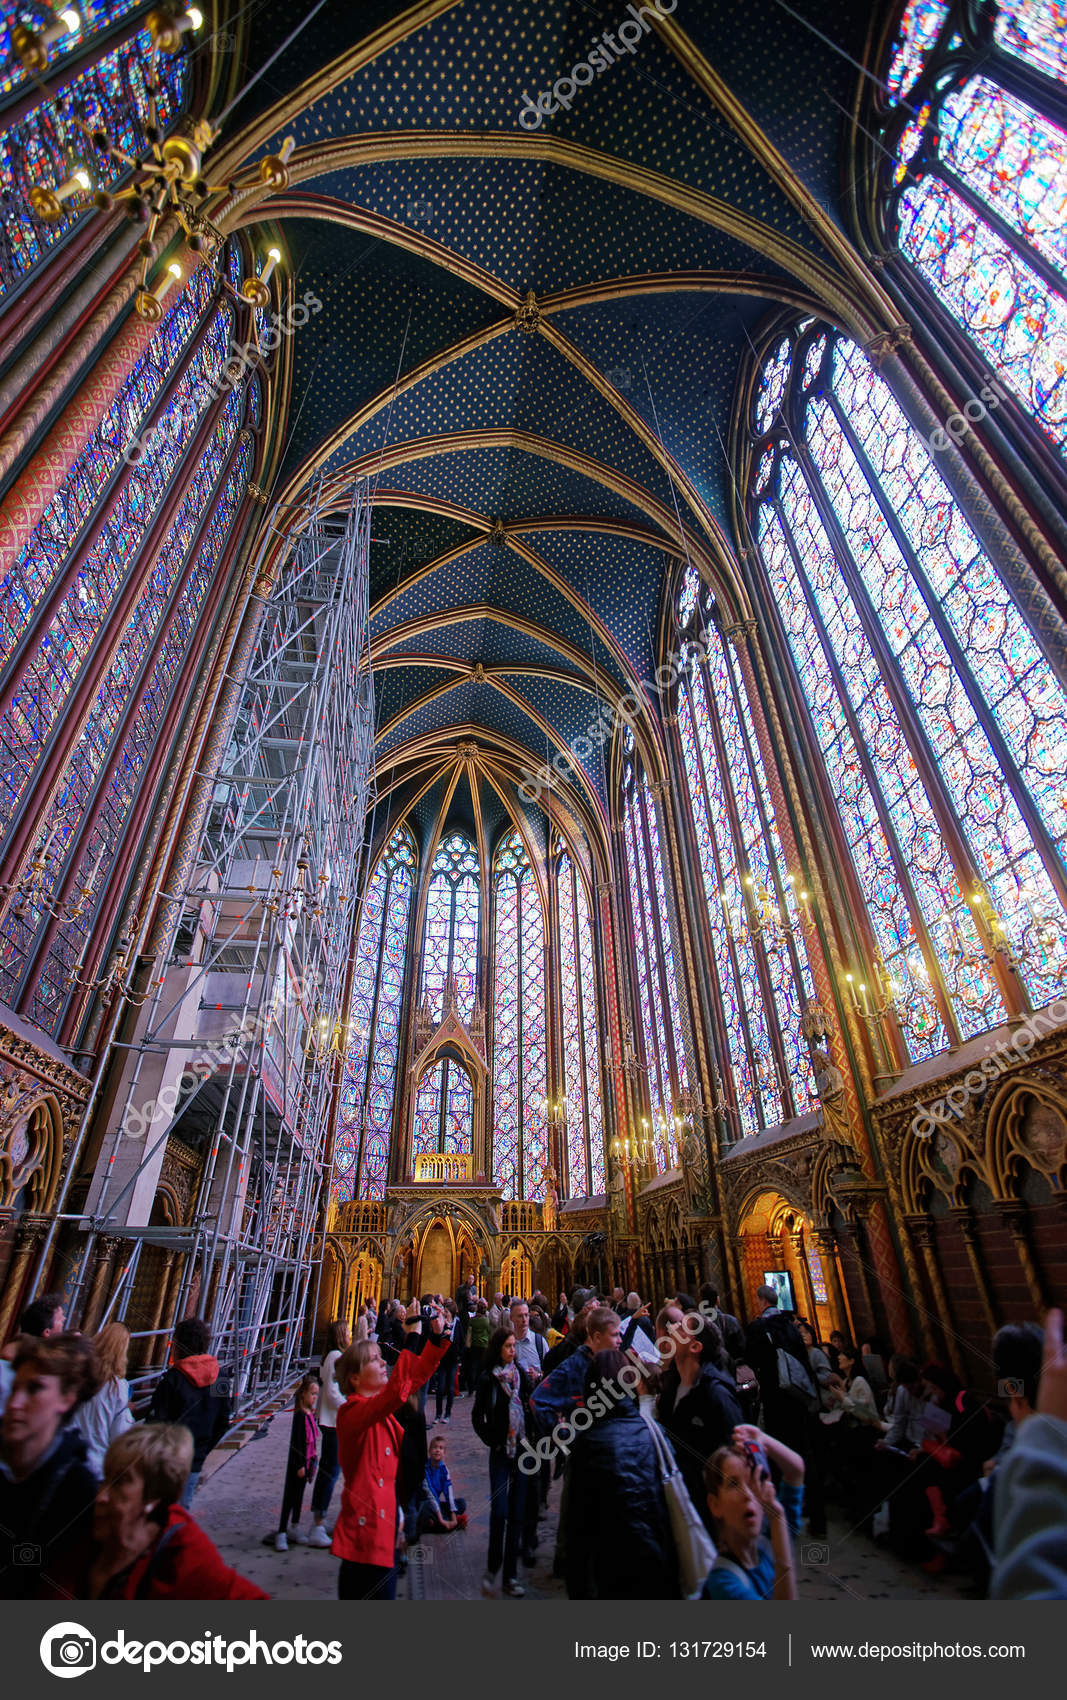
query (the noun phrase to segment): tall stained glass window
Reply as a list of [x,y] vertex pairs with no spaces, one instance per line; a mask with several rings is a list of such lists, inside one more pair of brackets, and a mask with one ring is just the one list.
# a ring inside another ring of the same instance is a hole
[[562,1090],[565,1109],[566,1174],[560,1178],[563,1197],[575,1198],[605,1194],[604,1131],[600,1075],[594,947],[587,897],[582,875],[568,853],[561,853],[556,874],[556,888],[562,1032]]
[[1067,786],[1067,697],[1041,644],[1063,645],[1065,635],[1034,632],[953,498],[932,455],[860,348],[823,328],[809,325],[797,338],[785,338],[768,362],[754,417],[753,521],[771,596],[795,663],[847,850],[870,918],[880,989],[895,1005],[907,1055],[917,1060],[1005,1020],[1002,977],[1012,967],[1034,1008],[1061,993],[1067,971]]
[[[464,1024],[470,1024],[478,997],[480,866],[477,848],[461,833],[452,833],[443,840],[431,866],[423,940],[422,1001],[428,1005],[434,1025],[443,1018],[447,982],[454,981],[457,1013]],[[473,1139],[473,1087],[469,1074],[457,1059],[445,1056],[424,1075],[416,1090],[413,1131],[413,1155],[471,1152]]]
[[469,839],[455,832],[443,840],[433,862],[429,884],[423,948],[423,1000],[428,1000],[433,1021],[437,1024],[443,1016],[446,982],[451,974],[455,981],[458,1013],[465,1024],[470,1022],[477,993],[478,973],[480,875],[478,852]]
[[[8,705],[0,714],[0,846],[34,806],[34,780],[42,761],[62,755],[61,778],[25,863],[26,876],[43,860],[44,875],[27,879],[33,899],[10,906],[0,926],[0,998],[19,1007],[46,1031],[56,1032],[88,944],[97,899],[106,887],[119,838],[136,811],[136,778],[164,719],[176,673],[184,661],[251,470],[250,440],[238,439],[245,408],[244,392],[218,385],[234,321],[232,306],[218,298],[212,273],[200,269],[162,322],[97,431],[61,485],[5,579],[0,636],[0,687]],[[79,695],[84,672],[104,665],[92,696]],[[198,458],[189,453],[197,426],[214,414]],[[54,906],[67,914],[62,923],[49,912]],[[171,505],[165,531],[160,522],[167,502]]]
[[[155,86],[155,127],[166,135],[185,106],[188,81],[187,52],[154,54],[147,28],[60,83],[54,94],[6,124],[0,111],[0,301],[90,206],[94,191],[112,189],[129,168],[93,143],[94,134],[103,133],[116,148],[134,157],[144,154],[150,118],[149,84]],[[47,9],[12,5],[3,0],[0,45],[0,98],[33,85],[11,48],[11,29],[20,20],[40,29]],[[133,8],[133,0],[114,0],[108,5],[90,2],[73,8],[82,20],[82,29],[57,41],[53,54],[63,53]],[[90,184],[64,200],[65,218],[48,224],[36,215],[29,196],[33,186],[57,188],[81,171]]]
[[349,1042],[343,1068],[331,1187],[332,1198],[340,1202],[355,1198],[381,1200],[385,1192],[395,1104],[401,1016],[416,860],[415,847],[405,828],[395,831],[379,858],[364,895],[359,922],[349,1016]]
[[677,1166],[676,1119],[681,1116],[680,1095],[688,1089],[687,1068],[681,1021],[681,1013],[657,811],[647,783],[643,782],[632,748],[623,767],[623,837],[632,915],[637,991],[651,1121],[647,1131],[656,1165],[661,1171]]
[[549,1158],[546,1116],[547,1092],[546,967],[544,915],[536,878],[518,833],[512,833],[502,842],[494,861],[494,916],[492,1172],[506,1199],[542,1200]]
[[804,1000],[814,994],[803,936],[806,914],[796,873],[787,868],[740,662],[715,622],[717,613],[694,568],[688,569],[678,594],[677,613],[688,660],[678,687],[678,723],[710,930],[716,999],[728,1051],[735,1136],[751,1134],[808,1110],[815,1091],[810,1058],[800,1025]]
[[995,9],[967,0],[946,4],[910,0],[902,15],[886,76],[888,111],[885,128],[890,226],[899,248],[1005,386],[1026,407],[1061,454],[1067,447],[1067,98],[1067,15],[1058,0],[1007,0]]

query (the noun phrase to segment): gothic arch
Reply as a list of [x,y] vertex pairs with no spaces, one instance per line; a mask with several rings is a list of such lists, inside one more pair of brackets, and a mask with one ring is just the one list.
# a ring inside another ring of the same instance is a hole
[[63,1135],[62,1116],[58,1101],[53,1094],[37,1095],[34,1088],[20,1095],[17,1083],[13,1080],[8,1082],[0,1101],[0,1207],[10,1208],[18,1198],[24,1210],[45,1211],[53,1205],[60,1181],[63,1155]]

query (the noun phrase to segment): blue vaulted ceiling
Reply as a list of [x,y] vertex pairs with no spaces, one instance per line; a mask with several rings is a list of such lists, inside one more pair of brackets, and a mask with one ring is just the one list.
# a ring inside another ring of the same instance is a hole
[[[516,750],[529,768],[584,744],[598,700],[614,702],[655,673],[667,590],[683,558],[698,559],[728,608],[737,542],[733,462],[738,390],[773,317],[784,310],[825,311],[842,282],[839,256],[818,217],[848,230],[847,131],[862,62],[894,8],[874,0],[678,0],[669,18],[674,43],[652,31],[534,130],[518,114],[641,8],[605,0],[329,0],[227,120],[248,126],[244,151],[252,159],[294,137],[291,184],[256,210],[277,220],[298,292],[313,290],[323,307],[288,343],[289,397],[272,495],[292,503],[319,470],[340,501],[354,474],[370,476],[376,497],[371,593],[380,772],[389,774],[390,812],[413,802],[412,827],[423,842],[435,831],[448,774],[473,739],[515,811]],[[247,69],[254,74],[312,8],[308,0],[266,0],[255,9]],[[575,790],[593,812],[604,805],[603,753],[595,739]],[[485,830],[503,828],[507,813],[490,786],[483,790]],[[713,99],[686,54],[701,54],[727,95]],[[452,819],[466,822],[474,807],[464,780],[454,795]],[[661,703],[645,689],[652,738],[662,737]]]

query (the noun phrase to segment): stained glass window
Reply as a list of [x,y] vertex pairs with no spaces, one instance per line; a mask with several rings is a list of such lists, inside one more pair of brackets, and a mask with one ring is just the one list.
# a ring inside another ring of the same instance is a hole
[[331,1197],[340,1202],[356,1198],[382,1200],[386,1185],[396,1093],[400,1027],[416,856],[413,842],[404,828],[396,830],[378,860],[363,899],[358,927],[349,1016],[348,1043],[343,1066],[331,1186]]
[[657,814],[647,786],[641,783],[632,761],[627,766],[624,790],[624,843],[633,920],[638,1002],[651,1119],[644,1131],[657,1169],[666,1170],[677,1165],[676,1120],[681,1115],[680,1094],[688,1088],[686,1059],[681,1027],[681,1014]]
[[[189,653],[197,624],[250,475],[253,445],[245,438],[229,461],[240,398],[235,394],[195,473],[154,568],[153,615],[158,605],[163,617],[154,628],[147,608],[132,618],[111,671],[101,685],[85,733],[65,771],[44,826],[53,837],[53,870],[62,867],[66,891],[76,893],[81,906],[76,916],[56,927],[47,954],[38,950],[28,998],[23,996],[23,1012],[42,1030],[56,1034],[72,989],[73,977],[89,946],[95,905],[106,888],[122,835],[132,814],[179,669]],[[43,882],[43,896],[57,897],[54,873]],[[130,679],[141,695],[131,715]]]
[[[25,633],[32,626],[36,604],[39,630],[6,709],[0,716],[0,832],[7,828],[73,690],[84,662],[140,569],[138,546],[154,523],[187,452],[191,432],[212,401],[234,324],[231,307],[222,303],[208,321],[194,355],[177,380],[158,419],[151,444],[123,471],[108,500],[102,492],[94,518],[79,530],[76,504],[82,484],[82,456],[33,533],[16,566],[16,582],[25,599],[11,599],[4,633]],[[158,604],[158,588],[152,578],[143,586],[129,621],[136,626],[141,609]],[[76,551],[78,565],[71,582],[62,588],[70,554]],[[223,411],[233,422],[236,391]],[[40,608],[51,591],[51,605]]]
[[[890,109],[884,140],[892,163],[889,191],[890,224],[900,248],[947,312],[961,325],[998,378],[1033,416],[1060,453],[1067,447],[1067,142],[1062,102],[1050,79],[1067,80],[1067,12],[1057,0],[1015,0],[999,7],[991,41],[987,16],[971,4],[931,5],[913,2],[905,10],[886,76]],[[1004,86],[1020,58],[1042,75],[1032,80],[1036,91],[1049,78],[1048,93],[1023,96]],[[960,30],[967,13],[965,37],[983,46],[965,50]],[[996,407],[996,391],[984,397]]]
[[566,1142],[566,1174],[560,1178],[563,1197],[578,1198],[605,1194],[604,1135],[600,1074],[594,947],[585,887],[581,874],[567,852],[561,854],[555,878],[560,961],[560,988],[562,1031],[562,1081]]
[[547,1121],[547,1048],[544,914],[537,882],[528,856],[517,833],[510,834],[501,845],[494,860],[494,934],[492,1163],[494,1182],[502,1187],[504,1197],[543,1201],[549,1159]]
[[[199,267],[161,321],[144,353],[138,359],[108,412],[63,481],[10,570],[0,584],[0,667],[6,662],[43,596],[48,592],[114,477],[143,457],[138,438],[187,345],[213,299],[216,281],[210,269]],[[79,595],[82,603],[88,599],[88,591]]]
[[423,949],[422,997],[428,1001],[433,1022],[439,1023],[444,1013],[445,989],[449,975],[454,976],[458,1014],[465,1025],[470,1022],[477,993],[478,971],[480,870],[477,850],[465,836],[454,832],[442,842],[432,865],[428,894]]
[[[730,1055],[725,1078],[731,1080],[735,1135],[751,1134],[809,1109],[815,1091],[809,1054],[800,1027],[803,1002],[814,993],[803,937],[808,911],[802,907],[797,871],[787,868],[740,662],[714,622],[714,605],[707,601],[698,616],[694,607],[688,661],[679,684],[678,721],[711,936],[717,997]],[[767,382],[774,401],[763,400],[759,417],[772,420],[781,401],[788,365],[781,347],[774,357]]]
[[[91,202],[91,191],[112,188],[128,169],[94,146],[93,133],[104,132],[115,146],[136,157],[145,152],[152,56],[150,33],[145,30],[63,82],[55,95],[0,131],[0,299],[70,228]],[[157,128],[166,134],[185,104],[188,76],[186,56],[159,54],[155,62]],[[53,188],[66,183],[78,169],[88,172],[92,188],[66,199],[67,216],[56,223],[45,223],[33,212],[29,191],[36,185]],[[4,54],[4,79],[14,75],[10,54]],[[5,25],[11,15],[5,6]]]
[[908,1056],[917,1060],[1007,1019],[993,958],[1012,962],[1033,1005],[1041,1008],[1061,991],[1067,969],[1065,850],[1067,846],[1067,699],[1042,646],[1064,637],[1031,629],[997,569],[962,514],[928,449],[862,351],[843,338],[816,331],[803,334],[793,354],[783,425],[759,437],[754,521],[773,602],[805,693],[841,827],[877,942],[878,997],[893,1003]]
[[[17,26],[21,25],[38,34],[47,22],[46,7],[31,0],[0,0],[0,96],[5,95],[29,80],[34,73],[27,71],[14,51],[12,36]],[[116,24],[142,4],[142,0],[78,0],[78,7],[70,9],[78,27],[69,29],[54,42],[43,47],[47,57],[46,73],[60,59],[82,45],[94,35]]]
[[[480,867],[477,849],[466,836],[453,832],[442,841],[431,867],[423,941],[422,998],[435,1025],[443,1018],[449,979],[454,983],[456,1012],[464,1024],[470,1026],[478,1000]],[[469,1074],[456,1058],[448,1056],[438,1061],[419,1082],[415,1100],[413,1154],[471,1152],[473,1139],[473,1089]]]

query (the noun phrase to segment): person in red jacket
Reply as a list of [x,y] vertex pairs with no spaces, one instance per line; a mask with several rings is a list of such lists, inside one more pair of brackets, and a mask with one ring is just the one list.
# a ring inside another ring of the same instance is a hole
[[[403,1430],[394,1413],[408,1396],[428,1381],[452,1345],[449,1321],[441,1305],[431,1305],[430,1336],[422,1342],[422,1351],[402,1350],[391,1376],[376,1342],[361,1341],[349,1346],[338,1364],[337,1381],[347,1400],[337,1413],[338,1450],[344,1485],[340,1512],[335,1526],[331,1550],[342,1560],[338,1584],[338,1598],[394,1600],[396,1591],[395,1551],[397,1528],[396,1478]],[[416,1298],[406,1312],[404,1325],[407,1346],[414,1347],[414,1334],[421,1326],[420,1301]]]
[[104,1460],[104,1480],[96,1496],[91,1540],[72,1544],[52,1567],[42,1596],[50,1599],[167,1600],[257,1600],[271,1597],[227,1565],[209,1537],[178,1502],[193,1462],[193,1441],[189,1430],[180,1425],[138,1424],[110,1444]]

